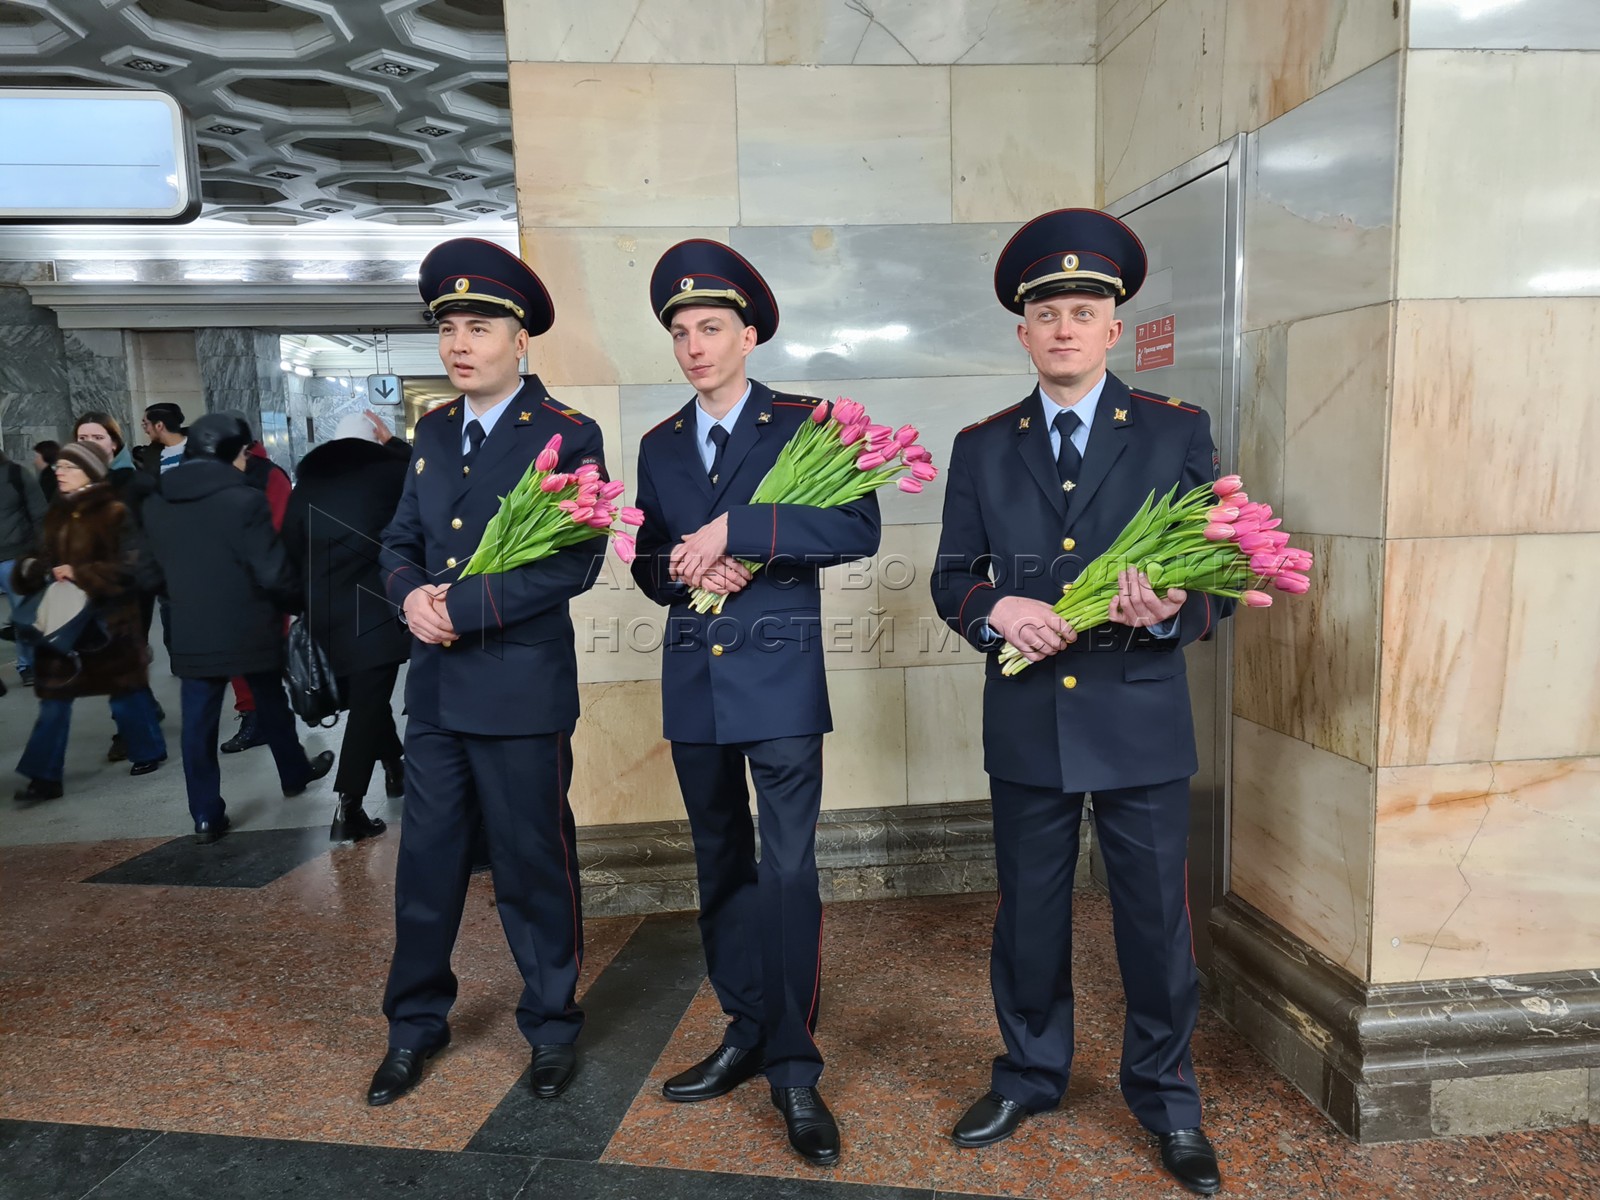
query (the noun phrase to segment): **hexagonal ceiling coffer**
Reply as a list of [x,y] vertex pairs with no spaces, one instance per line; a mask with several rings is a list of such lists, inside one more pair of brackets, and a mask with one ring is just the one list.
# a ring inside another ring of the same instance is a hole
[[0,8],[0,56],[39,57],[51,55],[85,36],[85,29],[61,12],[57,5],[46,0],[32,0],[25,9],[13,4]]
[[504,63],[507,57],[502,0],[390,0],[383,9],[394,29],[412,45],[431,52],[470,62]]
[[335,4],[321,0],[134,0],[121,10],[123,18],[154,40],[218,59],[283,59],[307,57],[351,40],[351,33]]
[[202,182],[202,196],[210,204],[240,206],[244,205],[261,206],[277,204],[286,199],[284,193],[277,189],[259,183],[233,179],[213,177]]
[[370,178],[347,180],[329,185],[328,189],[336,195],[359,203],[408,208],[442,204],[452,199],[450,192],[443,188],[389,178]]
[[378,122],[401,109],[392,92],[381,84],[340,78],[331,72],[316,70],[251,73],[237,70],[222,73],[206,83],[223,103],[234,110],[298,126]]
[[433,155],[430,147],[409,145],[400,139],[333,131],[307,132],[279,143],[278,148],[294,158],[339,167],[349,171],[405,171],[433,162]]
[[428,89],[437,104],[454,115],[493,128],[510,128],[510,96],[505,70],[468,72],[434,84]]

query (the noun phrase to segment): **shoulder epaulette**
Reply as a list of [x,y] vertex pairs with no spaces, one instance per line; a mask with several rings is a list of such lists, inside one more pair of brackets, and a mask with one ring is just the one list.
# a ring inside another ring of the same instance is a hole
[[593,419],[576,409],[562,407],[549,400],[545,400],[542,405],[547,409],[578,424],[593,423]]
[[979,428],[1009,415],[1022,406],[1021,402],[1008,408],[984,418],[962,429],[963,433]]
[[775,405],[780,405],[810,409],[816,408],[821,402],[820,398],[785,394],[780,394],[782,398],[776,398],[771,402]]
[[455,400],[443,401],[428,409],[418,420],[418,424],[427,419],[447,410],[453,405],[459,403],[459,397]]
[[1173,407],[1191,413],[1200,413],[1204,411],[1198,407],[1185,403],[1175,398],[1163,396],[1134,389],[1130,389],[1130,395],[1138,399],[1168,407]]
[[660,422],[655,426],[650,428],[643,436],[647,438],[654,434],[665,426],[677,422],[681,422],[681,411],[675,411]]

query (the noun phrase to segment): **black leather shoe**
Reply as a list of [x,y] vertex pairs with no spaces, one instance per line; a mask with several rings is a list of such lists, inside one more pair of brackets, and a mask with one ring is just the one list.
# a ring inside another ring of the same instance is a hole
[[385,821],[365,814],[361,797],[348,797],[341,795],[339,807],[332,821],[330,829],[330,842],[355,842],[382,834],[387,828]]
[[163,755],[157,759],[134,762],[129,771],[130,776],[137,777],[149,774],[155,771],[167,761],[167,756]]
[[815,1087],[774,1088],[771,1092],[772,1104],[783,1114],[791,1146],[807,1161],[820,1166],[834,1166],[839,1159],[840,1139],[837,1124]]
[[549,1099],[559,1096],[570,1083],[576,1072],[577,1058],[575,1046],[571,1044],[550,1044],[533,1047],[531,1060],[530,1089],[536,1098]]
[[401,798],[404,794],[404,761],[402,757],[383,761],[385,793],[388,798]]
[[107,762],[114,763],[124,761],[128,758],[125,741],[121,734],[114,734],[107,752]]
[[332,770],[335,760],[334,751],[325,751],[308,760],[309,774],[303,783],[295,787],[283,789],[284,798],[292,798],[303,794],[311,784],[325,777]]
[[703,1101],[725,1095],[760,1072],[765,1057],[761,1048],[743,1048],[723,1045],[704,1060],[667,1080],[662,1087],[662,1094],[669,1101],[688,1103]]
[[366,1099],[369,1106],[377,1107],[389,1104],[406,1094],[415,1087],[422,1077],[424,1062],[448,1045],[448,1035],[443,1043],[425,1050],[414,1050],[390,1047],[376,1071],[369,1086]]
[[1202,1195],[1212,1195],[1220,1189],[1220,1174],[1214,1149],[1202,1129],[1192,1128],[1158,1135],[1163,1166],[1176,1180],[1191,1192]]
[[956,1145],[966,1148],[979,1148],[997,1143],[1010,1137],[1029,1114],[1026,1108],[992,1091],[971,1106],[955,1126],[951,1136]]
[[223,815],[212,821],[197,822],[194,829],[194,839],[197,844],[204,845],[212,844],[221,839],[227,832],[231,826],[231,822],[227,815]]
[[64,794],[63,785],[58,781],[31,779],[26,787],[14,792],[14,798],[17,802],[29,805],[43,801],[60,798]]

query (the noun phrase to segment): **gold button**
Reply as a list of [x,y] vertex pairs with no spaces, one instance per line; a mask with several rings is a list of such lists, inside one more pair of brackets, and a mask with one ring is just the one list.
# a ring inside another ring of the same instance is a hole
[[463,466],[463,475],[465,476],[470,474],[470,466]]
[[1064,539],[1062,543],[1062,549],[1065,551],[1072,551],[1076,545],[1075,540],[1069,537]]
[[452,520],[451,525],[452,529],[459,530],[463,523],[459,517]]
[[453,557],[447,559],[446,564],[447,568],[454,568],[458,561]]
[[724,647],[720,644],[714,644],[711,649],[713,656],[721,656],[724,652]]
[[1067,583],[1062,585],[1062,589],[1063,595],[1071,591],[1072,585],[1071,583]]
[[1063,686],[1069,690],[1073,689],[1078,685],[1075,676],[1068,675],[1063,680]]

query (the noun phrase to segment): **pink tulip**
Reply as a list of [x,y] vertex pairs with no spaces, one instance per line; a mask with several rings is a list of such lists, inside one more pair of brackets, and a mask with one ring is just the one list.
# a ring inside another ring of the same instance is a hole
[[1270,595],[1261,591],[1251,590],[1243,593],[1240,598],[1246,606],[1259,608],[1270,607],[1274,601]]
[[625,482],[614,480],[601,484],[600,495],[607,500],[613,500],[620,496],[625,490]]
[[843,425],[854,425],[866,416],[864,407],[857,402],[847,398],[839,397],[834,404],[834,417]]
[[1284,556],[1286,565],[1291,569],[1302,572],[1309,571],[1313,564],[1314,560],[1310,552],[1296,548],[1288,548]]
[[593,516],[595,510],[590,506],[579,506],[572,511],[571,515],[574,522],[580,524],[587,524]]
[[555,433],[549,440],[541,453],[547,452],[559,455],[562,445],[562,435]]
[[821,401],[815,406],[810,415],[810,420],[815,423],[820,424],[825,423],[828,419],[830,412],[830,405],[826,401]]
[[1263,552],[1252,554],[1249,559],[1249,568],[1256,575],[1269,578],[1285,569],[1286,564],[1281,556]]
[[[535,467],[537,471],[544,472],[554,471],[559,461],[559,456],[557,451],[551,449],[547,447],[539,452],[535,460]],[[561,435],[555,435],[557,440]]]
[[618,558],[625,564],[633,562],[637,554],[635,539],[631,535],[618,533],[612,538]]
[[1204,536],[1206,540],[1216,542],[1232,540],[1236,533],[1232,526],[1222,523],[1209,523],[1204,530]]
[[634,507],[623,507],[620,513],[622,523],[635,528],[642,526],[644,522],[644,515],[641,509]]
[[892,428],[883,425],[869,424],[867,428],[867,436],[872,443],[881,445],[892,441],[894,432]]
[[602,530],[609,529],[614,521],[615,515],[615,510],[597,510],[588,523],[594,528]]
[[859,456],[856,463],[857,469],[864,471],[869,471],[884,466],[888,459],[882,454],[870,452]]
[[903,492],[915,494],[923,491],[923,484],[915,478],[901,478],[898,482],[897,487]]
[[919,445],[913,445],[905,448],[903,455],[904,460],[908,463],[924,462],[931,463],[932,456],[925,446]]
[[1241,477],[1235,474],[1222,477],[1213,484],[1213,491],[1218,497],[1227,498],[1232,496],[1243,488],[1243,483]]
[[861,440],[864,436],[865,432],[864,428],[858,425],[845,425],[841,431],[840,440],[843,445],[850,446]]
[[1229,502],[1242,507],[1250,503],[1248,495],[1241,491],[1235,493],[1228,498]]
[[1205,515],[1208,522],[1217,523],[1231,523],[1237,520],[1241,514],[1237,508],[1224,505],[1217,505],[1208,510]]
[[569,514],[575,513],[579,506],[575,499],[566,499],[557,504],[558,509]]
[[910,463],[910,473],[914,479],[924,482],[930,482],[937,478],[938,470],[929,463],[921,462]]
[[575,474],[579,479],[598,478],[600,475],[600,468],[595,463],[584,463],[577,468]]
[[572,482],[572,476],[558,473],[551,473],[541,480],[539,486],[543,493],[553,493],[561,491]]
[[1283,571],[1273,578],[1273,586],[1280,590],[1294,594],[1304,594],[1310,590],[1310,579],[1304,575],[1290,571]]
[[909,447],[915,443],[920,435],[918,429],[908,424],[895,431],[894,440],[903,447]]

